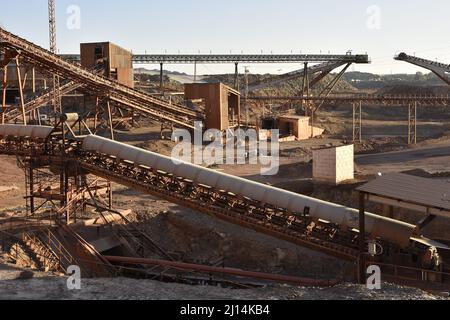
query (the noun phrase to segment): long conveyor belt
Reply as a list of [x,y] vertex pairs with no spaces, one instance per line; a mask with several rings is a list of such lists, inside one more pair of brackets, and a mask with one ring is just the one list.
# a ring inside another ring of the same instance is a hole
[[85,86],[99,95],[107,97],[112,100],[151,118],[157,120],[172,123],[177,126],[189,129],[194,129],[194,121],[199,120],[203,120],[203,116],[195,111],[186,108],[182,106],[156,98],[150,95],[128,87],[119,83],[97,74],[74,63],[69,62],[50,52],[28,41],[0,28],[0,47],[4,50],[16,51],[20,57],[35,66],[66,79],[76,82]]

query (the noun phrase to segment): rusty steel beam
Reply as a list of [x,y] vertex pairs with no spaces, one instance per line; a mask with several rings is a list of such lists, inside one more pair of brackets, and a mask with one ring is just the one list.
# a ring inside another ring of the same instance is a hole
[[[296,214],[247,198],[237,196],[228,192],[203,185],[199,185],[181,177],[146,167],[139,166],[101,153],[85,151],[77,141],[68,141],[62,146],[60,138],[53,136],[46,141],[44,139],[21,137],[0,140],[0,154],[7,154],[28,156],[33,155],[41,164],[61,166],[76,162],[78,167],[88,173],[98,176],[170,202],[207,214],[225,221],[251,229],[319,252],[352,262],[358,262],[362,248],[358,231],[353,229],[345,229],[340,225],[314,219],[308,214]],[[426,255],[428,247],[421,248],[413,244],[407,247],[401,247],[393,243],[380,238],[376,241],[385,249],[386,255],[377,256],[376,261],[381,263],[388,262],[393,258],[387,252],[397,252],[400,248],[411,256]],[[372,260],[371,256],[366,256],[368,263]],[[61,157],[61,150],[64,150],[65,157]],[[412,262],[407,266],[414,266]]]
[[7,83],[7,66],[6,64],[3,68],[3,72],[2,89],[2,100],[1,119],[1,123],[4,124],[5,120],[6,105],[6,101]]
[[[46,91],[39,96],[30,101],[26,102],[24,106],[25,113],[28,114],[45,105],[51,102],[54,98],[53,88]],[[59,87],[59,94],[64,95],[75,90],[80,88],[83,85],[70,81]],[[10,122],[16,120],[22,115],[18,108],[13,107],[10,111],[5,113],[4,117],[6,122]]]
[[[320,98],[324,98],[329,97],[331,93],[339,81],[350,66],[352,64],[348,63],[333,79],[323,90],[319,95]],[[325,100],[321,100],[320,102],[315,108],[312,113],[314,116],[314,113],[318,111],[322,106],[324,104]]]
[[131,265],[144,265],[159,266],[167,268],[171,268],[184,270],[202,272],[213,274],[229,275],[253,279],[257,279],[282,283],[289,283],[303,286],[326,287],[334,286],[340,283],[338,280],[317,280],[308,278],[274,274],[263,273],[259,272],[247,271],[229,268],[214,267],[202,265],[179,262],[160,260],[128,257],[108,256],[103,257],[111,263],[117,263]]
[[395,96],[393,95],[368,95],[349,94],[345,95],[332,95],[327,97],[311,96],[249,96],[247,100],[262,101],[323,101],[331,104],[348,103],[361,102],[366,105],[375,105],[398,106],[407,106],[411,103],[417,102],[419,105],[426,106],[424,105],[431,106],[441,105],[446,106],[450,105],[450,96],[424,96],[402,95]]
[[25,108],[24,96],[21,78],[21,74],[19,60],[17,56],[16,58],[16,68],[18,80],[18,84],[20,97],[20,105],[23,121],[23,122],[26,126],[27,122]]

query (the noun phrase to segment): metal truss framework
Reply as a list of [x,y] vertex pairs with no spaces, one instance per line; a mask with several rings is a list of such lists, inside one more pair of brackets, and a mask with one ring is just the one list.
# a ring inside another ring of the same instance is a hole
[[450,85],[450,64],[446,64],[417,57],[408,55],[405,53],[401,53],[395,57],[395,60],[407,62],[420,67],[427,69],[431,71],[442,80],[446,83]]
[[[164,94],[163,71],[164,64],[194,64],[194,78],[196,79],[197,71],[197,64],[210,64],[233,63],[235,67],[234,89],[239,90],[239,76],[238,67],[240,63],[306,63],[310,62],[315,63],[323,63],[317,69],[327,68],[327,64],[333,65],[340,64],[338,65],[357,63],[366,64],[371,62],[367,54],[362,54],[354,55],[349,53],[344,55],[328,54],[274,54],[266,55],[262,54],[258,55],[244,54],[237,55],[233,54],[214,54],[204,55],[200,54],[188,55],[179,54],[175,55],[166,54],[162,55],[139,54],[133,55],[133,62],[137,64],[160,64],[160,90]],[[288,81],[282,78],[291,79],[301,75],[302,71],[295,71],[279,77],[274,77],[279,81]],[[65,55],[59,55],[63,58],[70,61],[79,61],[81,56],[74,54],[67,54]],[[327,74],[339,66],[335,66],[326,73]],[[255,83],[258,88],[264,83]]]
[[421,106],[446,106],[450,105],[450,96],[426,96],[404,95],[372,95],[350,94],[335,94],[326,97],[312,96],[249,96],[247,100],[268,101],[306,101],[321,102],[323,101],[329,104],[339,104],[346,103],[361,102],[365,105],[392,106],[407,106],[408,104],[417,102]]
[[358,103],[353,103],[353,142],[362,142],[362,103],[360,102]]
[[[129,187],[133,189],[212,216],[216,218],[260,232],[325,254],[356,263],[360,258],[360,237],[356,230],[343,228],[336,224],[314,219],[306,212],[289,212],[282,208],[272,206],[221,190],[198,184],[184,178],[125,161],[121,161],[109,155],[86,151],[81,147],[82,141],[63,139],[56,133],[45,139],[15,138],[0,139],[0,154],[14,155],[33,160],[36,166],[55,166],[59,168],[69,168],[73,172],[82,172]],[[396,257],[400,253],[414,256],[423,256],[429,247],[418,243],[405,248],[377,238],[378,243],[385,249],[383,254],[365,259],[376,264],[397,264]],[[90,251],[90,255],[86,253],[81,259],[90,263],[91,267],[95,269],[93,265],[105,267],[105,258],[94,251]],[[65,223],[59,226],[89,249],[84,240],[68,229]],[[420,258],[417,264],[395,265],[401,268],[422,268]],[[83,199],[83,188],[74,194],[79,199]],[[65,206],[60,208],[71,208],[75,202],[65,201]],[[77,179],[69,174],[70,179],[76,184]],[[61,185],[66,187],[66,178],[61,180]],[[112,272],[107,264],[105,272]],[[103,205],[93,203],[98,208],[103,208]],[[65,209],[60,212],[66,218]]]
[[[133,54],[133,63],[156,64],[178,64],[211,63],[292,63],[315,62],[330,62],[343,61],[349,63],[370,63],[368,55],[364,54],[355,55],[351,54],[335,55],[337,54],[253,54],[198,54],[188,55],[178,54],[174,55],[166,54],[158,54],[154,55],[148,54]],[[68,60],[75,61],[80,61],[80,56],[76,54],[62,54],[61,57]]]
[[[76,64],[68,62],[56,55],[0,28],[0,47],[6,52],[10,52],[20,56],[21,59],[37,67],[50,73],[77,83],[83,86],[85,91],[89,91],[92,95],[100,97],[119,104],[125,108],[156,120],[162,120],[173,123],[178,127],[194,130],[194,121],[203,121],[203,115],[179,105],[156,98],[152,96],[125,86],[99,75]],[[24,104],[22,98],[20,103]]]
[[416,144],[417,142],[417,102],[413,103],[408,104],[408,144]]
[[[430,106],[428,107],[442,106],[446,107],[450,105],[450,96],[411,96],[373,95],[341,95],[313,96],[305,95],[297,97],[284,97],[270,96],[248,97],[248,101],[299,101],[303,103],[307,102],[314,103],[320,107],[324,104],[334,105],[349,104],[353,107],[353,141],[360,142],[362,139],[361,130],[362,132],[362,115],[361,110],[363,105],[381,106],[390,107],[408,107],[408,144],[417,144],[417,109],[421,106]],[[314,109],[317,111],[317,107]]]
[[[0,145],[0,154],[29,154],[34,151],[35,156],[56,163],[77,161],[80,168],[89,173],[145,193],[150,194],[185,207],[194,209],[225,221],[258,231],[293,243],[343,259],[351,261],[357,261],[359,254],[359,240],[358,233],[351,230],[344,230],[337,225],[315,220],[306,213],[296,213],[277,208],[206,186],[196,184],[183,178],[149,168],[137,166],[132,163],[119,161],[111,156],[83,151],[77,142],[67,142],[63,146],[59,141],[51,140],[47,142],[32,141],[26,140],[16,141],[12,140]],[[401,249],[395,245],[382,241],[382,245],[391,254]],[[420,253],[420,248],[410,247],[415,254]],[[392,257],[388,256],[383,257],[388,264]],[[61,160],[61,151],[65,152],[65,158]],[[40,143],[42,148],[35,149]]]
[[333,70],[342,66],[347,63],[342,61],[337,62],[327,62],[315,65],[312,66],[306,69],[305,68],[291,72],[285,74],[249,84],[247,89],[249,93],[255,91],[263,89],[269,86],[277,85],[277,84],[288,81],[298,78],[305,78],[305,71],[307,69],[308,77],[312,79],[309,84],[310,88],[311,88],[321,80],[328,74]]

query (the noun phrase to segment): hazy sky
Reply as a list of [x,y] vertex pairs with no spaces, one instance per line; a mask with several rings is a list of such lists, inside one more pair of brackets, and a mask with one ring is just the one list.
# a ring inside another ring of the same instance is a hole
[[[344,53],[348,50],[358,53],[368,53],[373,61],[370,66],[356,65],[352,70],[380,73],[413,73],[422,69],[393,60],[393,56],[401,51],[434,60],[450,63],[450,22],[448,18],[450,10],[450,0],[370,0],[319,0],[311,1],[289,0],[229,0],[225,1],[203,0],[114,0],[57,0],[57,12],[58,47],[61,53],[79,53],[79,42],[112,41],[137,53],[199,53],[230,53],[261,53],[299,53]],[[15,0],[1,3],[0,24],[8,30],[48,48],[48,23],[47,0]],[[276,72],[287,72],[300,67],[295,65],[250,65],[250,71],[254,73]],[[234,65],[200,65],[198,73],[233,72]],[[171,70],[178,70],[193,73],[193,66],[167,66]],[[152,69],[157,66],[145,66]],[[78,20],[77,7],[80,13]]]

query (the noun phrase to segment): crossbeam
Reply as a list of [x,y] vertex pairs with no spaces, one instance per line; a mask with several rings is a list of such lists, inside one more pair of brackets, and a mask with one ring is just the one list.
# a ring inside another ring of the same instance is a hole
[[[335,62],[340,61],[348,63],[357,63],[366,64],[371,62],[367,54],[359,54],[355,55],[349,54],[266,54],[196,54],[189,55],[179,54],[157,54],[153,55],[149,54],[135,54],[132,61],[137,64],[157,64],[161,63],[168,64],[194,64],[203,63],[207,64],[216,63],[292,63],[315,62]],[[80,61],[80,56],[77,54],[62,54],[61,57],[67,60],[76,61]]]

